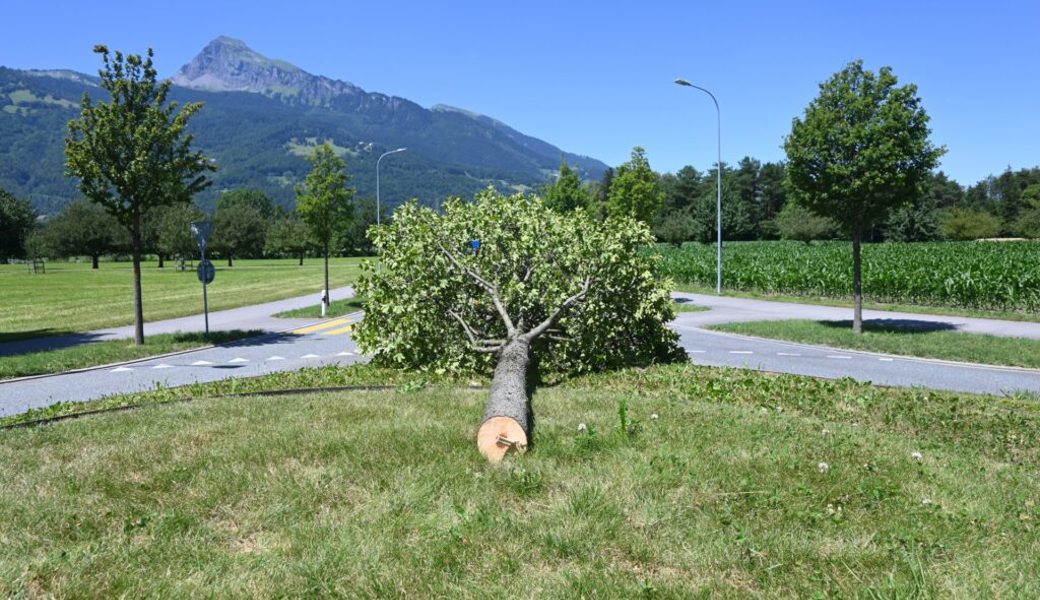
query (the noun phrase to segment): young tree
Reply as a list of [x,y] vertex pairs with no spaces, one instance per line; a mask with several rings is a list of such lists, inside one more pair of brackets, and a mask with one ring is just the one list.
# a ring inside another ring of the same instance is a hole
[[570,168],[564,159],[561,163],[558,177],[555,181],[547,185],[543,192],[543,199],[547,207],[561,213],[567,213],[576,210],[589,210],[591,203],[591,197],[587,190],[583,187],[580,177],[576,171]]
[[944,237],[949,240],[962,241],[990,238],[998,236],[1002,228],[1002,223],[999,217],[985,211],[968,208],[956,207],[947,212],[942,219],[941,228]]
[[832,239],[836,236],[841,226],[832,219],[818,215],[801,206],[795,202],[788,202],[773,221],[781,239],[788,240],[802,241],[808,243],[813,240]]
[[820,215],[834,218],[851,234],[853,245],[854,309],[853,332],[862,333],[861,245],[865,231],[885,221],[891,209],[921,194],[923,182],[945,150],[931,145],[927,117],[913,84],[897,87],[897,79],[889,67],[884,67],[876,74],[863,68],[862,61],[855,61],[820,85],[820,94],[807,107],[803,119],[794,118],[791,134],[784,140],[788,159],[786,174],[790,189],[804,206]]
[[44,230],[43,240],[49,254],[62,257],[83,256],[91,257],[93,269],[99,269],[99,257],[125,246],[125,233],[121,234],[119,223],[101,207],[86,200],[76,200],[47,223]]
[[10,258],[20,258],[25,256],[25,243],[35,226],[37,215],[31,204],[27,201],[20,200],[5,190],[0,189],[0,262],[6,263]]
[[610,185],[607,209],[608,215],[615,216],[625,215],[648,224],[652,223],[662,206],[664,199],[659,187],[657,174],[651,169],[643,148],[637,146],[632,151],[630,161],[619,166]]
[[346,187],[350,177],[346,174],[346,162],[336,155],[330,144],[326,143],[316,148],[314,154],[309,158],[312,167],[303,184],[297,187],[297,211],[300,217],[307,226],[314,240],[322,249],[324,260],[324,290],[323,303],[327,308],[329,301],[329,278],[328,271],[329,247],[335,235],[349,223],[353,213],[351,201],[356,190]]
[[142,221],[153,207],[189,202],[194,194],[206,188],[211,182],[206,173],[216,169],[202,154],[191,149],[192,136],[185,131],[189,120],[202,106],[198,103],[185,104],[178,112],[178,103],[166,101],[171,84],[169,80],[159,83],[152,59],[154,53],[149,49],[146,58],[116,52],[113,60],[107,47],[98,44],[93,50],[102,56],[104,67],[99,71],[101,87],[110,95],[110,101],[94,103],[88,93],[84,93],[80,118],[70,121],[65,150],[69,175],[79,178],[81,192],[91,201],[101,205],[123,225],[130,234],[133,265],[135,307],[135,342],[140,345],[144,343],[140,263],[142,251]]
[[153,215],[155,222],[155,250],[162,257],[173,257],[178,256],[183,259],[194,255],[198,250],[197,242],[190,228],[192,222],[206,219],[206,214],[195,204],[195,202],[162,208]]
[[584,372],[628,364],[678,359],[684,356],[675,343],[677,336],[663,325],[673,317],[668,284],[654,278],[652,260],[638,251],[654,241],[647,226],[626,216],[615,216],[600,224],[581,211],[564,215],[548,209],[541,200],[520,195],[505,197],[491,190],[480,193],[472,203],[456,199],[447,202],[443,216],[412,202],[396,210],[392,223],[370,229],[375,246],[381,250],[382,269],[367,264],[357,284],[357,293],[367,299],[366,317],[354,330],[361,351],[374,353],[376,363],[438,371],[494,368],[492,389],[478,434],[478,447],[489,460],[498,461],[511,448],[525,448],[533,432],[528,383],[529,369]]

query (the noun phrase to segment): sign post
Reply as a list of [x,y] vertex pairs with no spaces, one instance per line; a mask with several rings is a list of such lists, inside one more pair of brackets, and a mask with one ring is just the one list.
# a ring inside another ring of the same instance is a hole
[[205,333],[209,335],[208,310],[207,285],[213,281],[215,277],[215,268],[211,261],[206,259],[206,249],[208,241],[212,233],[213,225],[212,221],[199,221],[191,223],[190,228],[199,246],[201,258],[197,271],[197,275],[203,287],[205,329]]

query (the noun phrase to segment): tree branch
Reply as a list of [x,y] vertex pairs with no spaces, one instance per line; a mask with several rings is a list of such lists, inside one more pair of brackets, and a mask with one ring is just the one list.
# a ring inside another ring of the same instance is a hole
[[573,295],[565,300],[556,311],[536,327],[520,337],[530,343],[551,328],[562,315],[571,307],[584,299],[587,295],[593,282],[593,278],[589,275],[584,282],[581,291]]
[[506,327],[508,337],[514,337],[516,334],[516,329],[513,322],[500,299],[497,287],[490,283],[479,274],[473,270],[466,266],[461,264],[458,260],[439,240],[435,240],[438,246],[444,254],[455,267],[468,275],[487,292]]
[[455,319],[462,327],[473,349],[479,352],[484,352],[491,353],[499,351],[505,345],[505,340],[493,339],[479,339],[475,331],[460,315],[451,309],[446,312]]

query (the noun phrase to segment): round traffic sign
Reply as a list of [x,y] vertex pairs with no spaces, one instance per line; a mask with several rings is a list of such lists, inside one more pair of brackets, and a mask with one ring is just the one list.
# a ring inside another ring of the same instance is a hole
[[197,275],[199,280],[204,284],[212,283],[215,277],[215,268],[212,262],[208,260],[200,262],[197,269]]

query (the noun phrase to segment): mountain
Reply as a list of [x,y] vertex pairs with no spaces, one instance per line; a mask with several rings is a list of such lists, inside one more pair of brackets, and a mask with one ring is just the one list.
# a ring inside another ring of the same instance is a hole
[[[406,99],[363,90],[351,83],[314,75],[288,62],[266,58],[239,40],[219,36],[174,75],[170,99],[181,103],[201,101],[205,106],[190,123],[196,146],[219,164],[214,185],[197,199],[208,209],[222,190],[243,187],[261,188],[286,207],[295,205],[294,189],[310,168],[304,157],[319,143],[329,142],[346,158],[352,182],[361,197],[375,197],[375,160],[384,151],[405,146],[408,150],[382,162],[380,187],[383,202],[391,206],[413,197],[431,205],[450,195],[468,196],[489,185],[508,190],[537,188],[557,170],[562,157],[589,180],[601,177],[607,166],[595,159],[564,152],[550,143],[523,134],[494,119],[461,109],[440,105],[428,109]],[[54,213],[77,196],[75,181],[64,176],[63,142],[69,120],[79,116],[79,103],[85,91],[93,98],[104,98],[96,77],[65,70],[17,70],[0,67],[0,176],[0,186],[21,197],[29,197],[42,213]]]

